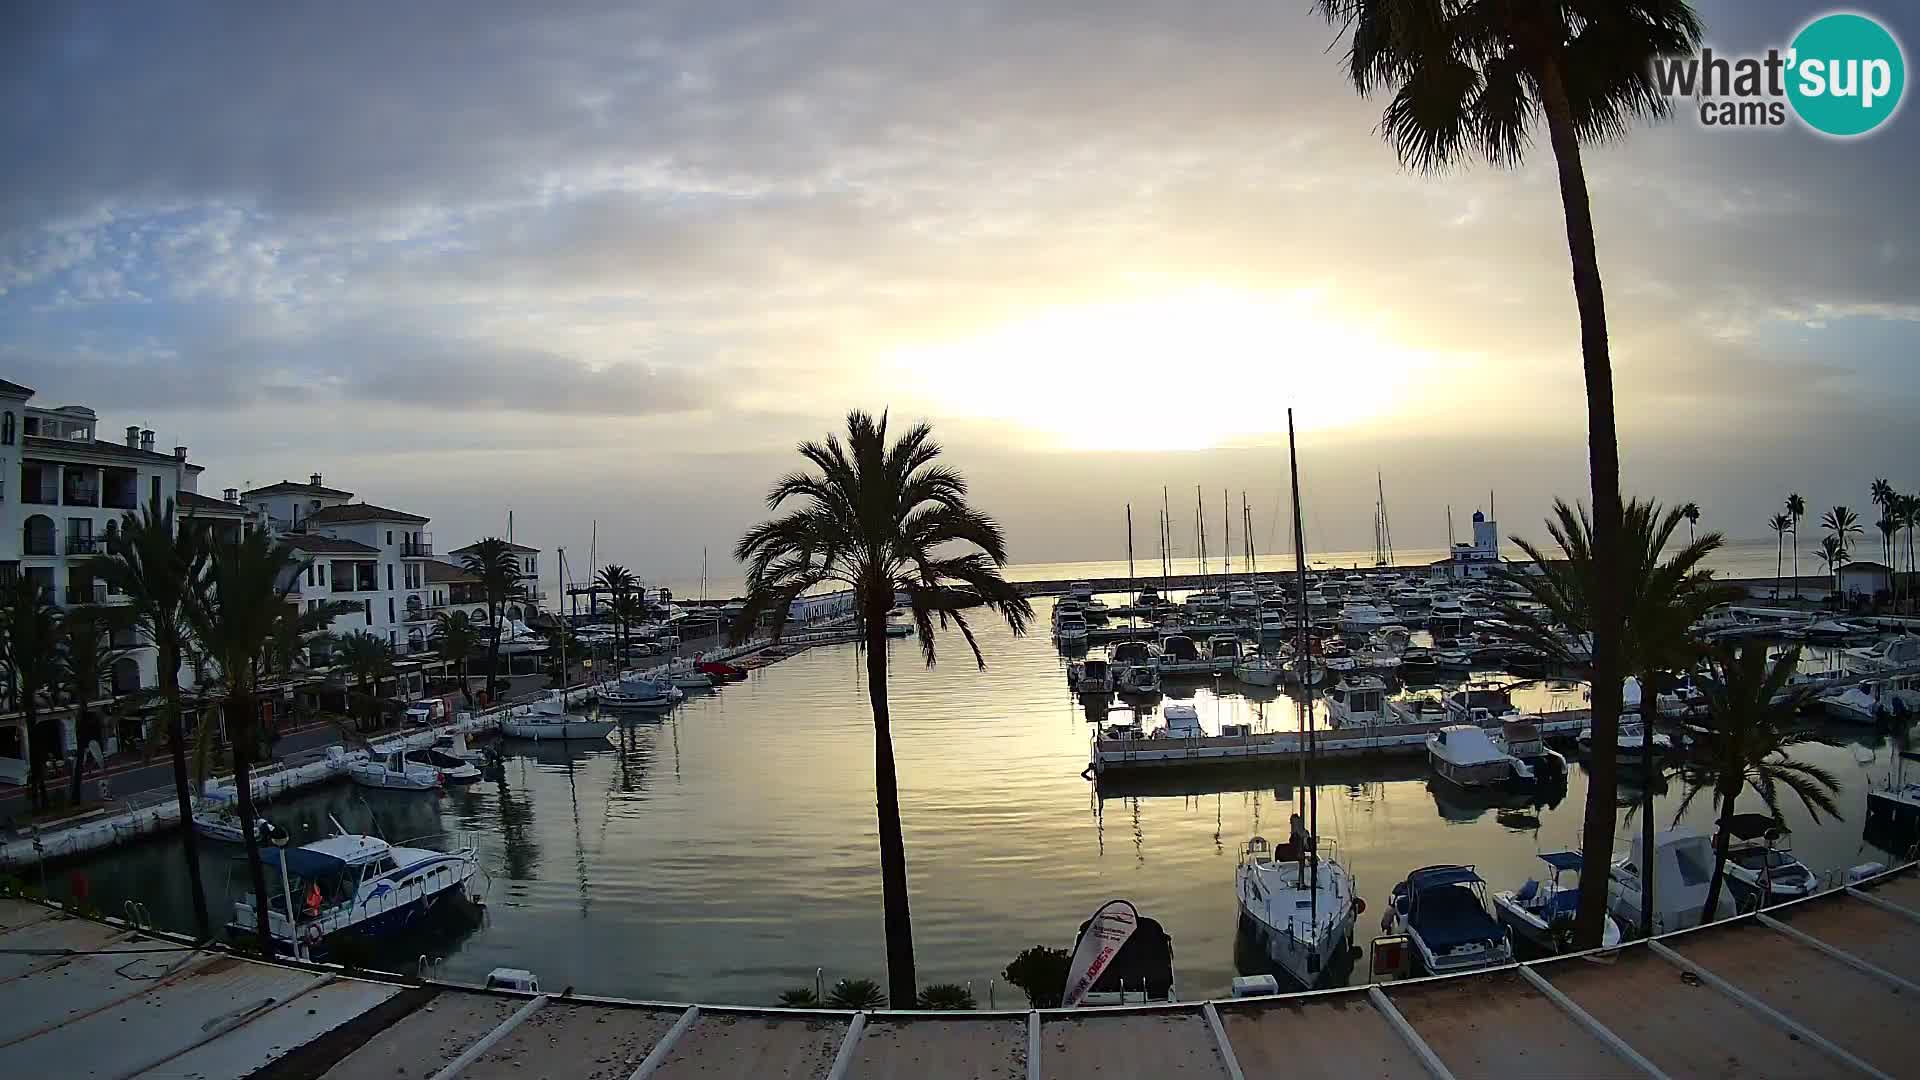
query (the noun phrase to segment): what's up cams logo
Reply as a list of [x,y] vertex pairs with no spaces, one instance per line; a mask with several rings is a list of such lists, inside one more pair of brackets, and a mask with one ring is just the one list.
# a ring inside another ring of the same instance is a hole
[[1899,109],[1905,88],[1905,57],[1900,42],[1879,20],[1854,12],[1836,12],[1817,17],[1800,29],[1786,49],[1769,48],[1764,55],[1723,56],[1706,47],[1696,56],[1656,57],[1653,72],[1657,89],[1681,111],[1693,111],[1702,126],[1713,128],[1781,128],[1794,117],[1818,134],[1841,139],[1866,135],[1884,126]]

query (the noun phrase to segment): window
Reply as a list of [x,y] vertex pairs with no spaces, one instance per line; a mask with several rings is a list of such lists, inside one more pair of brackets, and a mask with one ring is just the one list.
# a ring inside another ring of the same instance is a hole
[[388,610],[388,618],[389,622],[395,621],[395,606],[393,597],[389,595],[387,604]]
[[[386,573],[387,589],[392,590],[394,586],[393,564],[386,564]],[[392,541],[389,538],[389,543]]]
[[326,564],[318,564],[319,572],[319,584],[323,586],[327,585],[327,568]]
[[392,530],[388,530],[385,535],[386,537],[385,544],[390,546],[394,543]]
[[11,445],[15,444],[15,416],[11,411],[7,411],[0,419],[0,444]]
[[316,584],[315,577],[315,570],[313,564],[309,564],[306,569],[305,577],[307,586],[311,587]]
[[363,600],[363,610],[364,620],[366,625],[371,625],[372,621],[372,610],[370,598]]
[[161,481],[159,476],[156,475],[150,478],[150,501],[154,506],[159,507],[161,500]]

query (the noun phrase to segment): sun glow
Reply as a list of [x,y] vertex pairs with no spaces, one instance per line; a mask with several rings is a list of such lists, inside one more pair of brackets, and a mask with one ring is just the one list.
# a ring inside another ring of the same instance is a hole
[[891,356],[893,372],[944,414],[1005,422],[1066,450],[1180,450],[1265,441],[1285,428],[1285,408],[1295,407],[1301,427],[1323,428],[1364,422],[1392,412],[1433,358],[1383,339],[1381,326],[1333,312],[1316,292],[1268,293],[1205,287],[1127,301],[1055,309],[957,341],[899,350]]

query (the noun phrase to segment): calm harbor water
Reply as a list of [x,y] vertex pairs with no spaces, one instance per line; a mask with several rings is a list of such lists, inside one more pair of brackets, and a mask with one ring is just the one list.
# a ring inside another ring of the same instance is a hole
[[[505,777],[436,795],[367,791],[343,783],[275,804],[269,813],[304,839],[324,834],[329,813],[353,831],[375,826],[391,840],[455,831],[477,844],[490,877],[486,926],[405,950],[390,966],[410,968],[417,950],[446,955],[445,976],[479,981],[495,965],[532,968],[547,988],[655,999],[765,1002],[814,975],[884,977],[873,797],[871,728],[861,655],[850,645],[811,650],[690,701],[663,723],[633,724],[608,743],[508,744]],[[925,669],[912,641],[891,641],[891,690],[921,983],[971,980],[979,996],[1015,954],[1031,944],[1069,945],[1077,924],[1109,897],[1130,897],[1173,936],[1181,997],[1222,996],[1235,969],[1234,871],[1239,847],[1252,833],[1283,837],[1298,792],[1292,767],[1148,782],[1100,793],[1084,778],[1090,726],[1064,687],[1064,660],[1046,639],[1044,602],[1036,634],[1016,640],[1001,625],[978,624],[989,668],[976,670],[957,634],[943,638],[940,665]],[[1494,887],[1512,887],[1537,870],[1534,852],[1576,845],[1586,786],[1577,767],[1565,794],[1550,805],[1489,805],[1429,781],[1422,761],[1406,759],[1335,771],[1320,788],[1321,827],[1354,869],[1369,910],[1355,930],[1360,945],[1374,935],[1389,889],[1411,869],[1434,862],[1474,862]],[[1862,729],[1830,728],[1842,744],[1803,752],[1842,777],[1845,820],[1811,824],[1796,802],[1787,806],[1797,852],[1819,872],[1891,857],[1860,839],[1866,784],[1885,779],[1891,752],[1884,739]],[[189,924],[185,882],[171,843],[155,841],[49,871],[56,892],[82,873],[97,905],[115,912],[128,897],[144,900],[163,924]],[[1262,703],[1225,691],[1200,686],[1191,695],[1209,729],[1221,717],[1292,726],[1288,699]],[[245,869],[218,846],[204,860],[222,923]],[[1577,686],[1534,690],[1530,707],[1579,706]],[[1677,785],[1656,802],[1663,827],[1681,795]],[[1710,815],[1703,799],[1687,817],[1704,830]],[[1020,1005],[1019,992],[1001,985],[997,1004]]]

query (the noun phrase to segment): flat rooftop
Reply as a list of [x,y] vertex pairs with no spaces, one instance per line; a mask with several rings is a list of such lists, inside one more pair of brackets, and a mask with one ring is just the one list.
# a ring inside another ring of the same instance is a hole
[[254,961],[120,923],[79,918],[28,900],[0,899],[0,1076],[373,1080],[479,1078],[622,1080],[792,1077],[816,1080],[1113,1080],[1148,1078],[1579,1076],[1610,1077],[1920,1075],[1910,1028],[1920,987],[1920,863],[1869,881],[1748,916],[1615,949],[1462,975],[1268,997],[1129,1008],[962,1013],[842,1012],[525,995],[313,966]]

